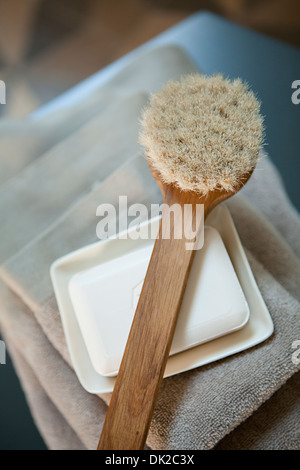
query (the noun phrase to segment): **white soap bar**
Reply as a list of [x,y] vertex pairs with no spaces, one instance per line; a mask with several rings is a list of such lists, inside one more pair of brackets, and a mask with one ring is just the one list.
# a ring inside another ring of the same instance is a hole
[[[98,373],[105,376],[115,376],[118,371],[142,286],[153,248],[152,244],[74,275],[69,284],[69,291],[74,310],[93,366]],[[205,227],[204,247],[196,252],[180,311],[170,354],[174,354],[234,331],[245,325],[249,317],[249,308],[222,240],[218,232],[213,227]]]

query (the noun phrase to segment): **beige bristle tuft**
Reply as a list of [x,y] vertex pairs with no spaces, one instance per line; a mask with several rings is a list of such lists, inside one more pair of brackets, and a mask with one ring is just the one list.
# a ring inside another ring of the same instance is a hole
[[181,82],[171,81],[166,84],[161,91],[151,96],[149,105],[143,112],[140,140],[154,169],[158,171],[163,182],[175,184],[183,190],[191,190],[204,194],[215,189],[234,190],[243,175],[253,170],[258,160],[263,141],[263,120],[260,114],[260,105],[254,95],[240,79],[229,80],[220,75],[209,77],[198,74],[185,76]]

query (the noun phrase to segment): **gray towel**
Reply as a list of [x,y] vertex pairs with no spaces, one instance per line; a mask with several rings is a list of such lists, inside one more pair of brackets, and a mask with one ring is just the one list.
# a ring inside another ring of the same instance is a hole
[[[145,94],[157,89],[167,80],[195,70],[181,50],[165,47],[139,58],[138,68],[135,62],[109,86],[111,102],[104,106],[53,145],[43,154],[25,158],[6,179],[0,188],[0,218],[1,222],[0,267],[0,328],[24,388],[34,419],[50,449],[96,449],[110,395],[96,396],[85,391],[73,370],[49,274],[50,265],[55,259],[76,249],[96,241],[96,207],[104,201],[117,205],[119,195],[128,195],[128,203],[141,202],[148,205],[161,201],[161,195],[137,144],[138,122],[141,109],[147,98]],[[165,379],[160,390],[146,446],[155,449],[240,449],[300,449],[297,390],[299,383],[299,364],[293,360],[293,342],[300,339],[299,242],[300,218],[286,196],[280,177],[266,154],[246,187],[227,203],[235,223],[258,285],[274,322],[274,333],[268,340],[244,352],[193,370]],[[61,122],[69,126],[71,107]],[[5,152],[1,158],[0,171],[7,166]],[[140,92],[128,97],[126,90]],[[167,58],[169,68],[162,68]],[[17,136],[19,126],[17,122],[15,130]],[[75,108],[84,104],[76,103]]]

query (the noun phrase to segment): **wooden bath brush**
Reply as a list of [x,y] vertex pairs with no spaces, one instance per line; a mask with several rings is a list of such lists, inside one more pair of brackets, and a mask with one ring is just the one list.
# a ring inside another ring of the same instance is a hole
[[[165,204],[169,206],[175,204],[183,208],[185,204],[190,204],[190,217],[183,230],[167,210],[163,212],[160,231],[155,244],[108,410],[98,446],[98,450],[138,450],[144,447],[156,399],[167,361],[185,288],[195,251],[188,249],[186,244],[195,234],[196,208],[198,204],[204,204],[204,217],[220,202],[235,194],[247,181],[255,168],[263,141],[263,122],[260,112],[260,106],[254,95],[240,79],[230,81],[219,75],[208,77],[197,74],[187,76],[180,82],[170,82],[158,93],[152,95],[148,108],[143,112],[141,142],[145,147],[151,170],[162,191]],[[163,233],[170,233],[170,238],[164,238]]]

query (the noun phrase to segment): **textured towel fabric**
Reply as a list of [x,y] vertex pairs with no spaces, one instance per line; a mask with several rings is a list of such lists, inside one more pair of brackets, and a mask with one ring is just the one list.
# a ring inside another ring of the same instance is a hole
[[5,183],[37,158],[75,132],[92,119],[107,110],[116,99],[130,96],[137,93],[150,93],[159,89],[168,79],[179,79],[182,74],[196,71],[195,67],[188,57],[177,46],[167,46],[147,51],[140,55],[122,69],[121,73],[114,74],[111,78],[98,86],[90,87],[88,92],[83,92],[76,103],[65,103],[58,112],[50,110],[44,115],[37,119],[32,116],[28,118],[19,120],[4,119],[0,120],[0,159],[1,163],[0,184]]
[[[151,55],[152,70],[160,70],[152,80],[147,66],[144,73],[132,74],[137,68],[135,63],[109,85],[116,93],[112,103],[94,113],[75,130],[28,164],[27,157],[0,187],[0,216],[2,233],[0,247],[0,328],[17,370],[35,420],[50,449],[96,449],[110,395],[96,396],[85,391],[74,373],[49,275],[50,264],[57,258],[96,240],[96,207],[103,202],[111,202],[117,207],[119,195],[128,195],[128,203],[142,202],[148,205],[161,201],[161,195],[137,144],[137,126],[140,110],[146,98],[144,94],[155,90],[169,78],[175,78],[194,69],[182,52],[173,48],[162,48]],[[147,442],[152,449],[229,449],[233,448],[258,449],[300,449],[300,433],[297,415],[299,411],[299,365],[293,358],[293,342],[300,339],[300,269],[299,216],[288,200],[276,169],[265,154],[247,186],[227,203],[235,223],[258,285],[274,322],[274,333],[268,340],[246,351],[197,369],[164,379],[158,398]],[[125,92],[127,82],[138,94],[128,97]],[[160,72],[167,56],[170,68]],[[8,168],[4,152],[0,168]],[[69,126],[69,113],[61,120]]]

